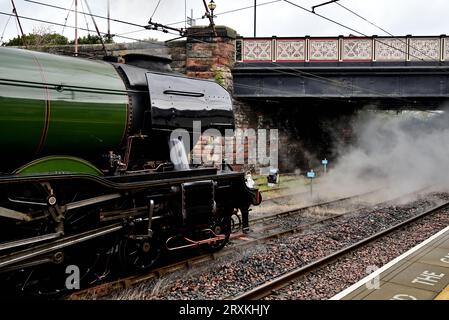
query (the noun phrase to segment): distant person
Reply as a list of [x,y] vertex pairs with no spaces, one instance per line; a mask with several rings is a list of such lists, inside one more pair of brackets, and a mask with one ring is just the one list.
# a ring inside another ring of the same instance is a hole
[[[251,231],[249,227],[249,207],[244,208],[240,209],[242,217],[242,230],[245,234],[250,232]],[[255,185],[255,181],[252,178],[251,172],[248,171],[246,174],[246,184],[248,188],[253,189]]]
[[246,186],[247,184],[248,188],[253,189],[255,184],[254,179],[253,181],[252,176],[250,172],[247,172],[246,177]]

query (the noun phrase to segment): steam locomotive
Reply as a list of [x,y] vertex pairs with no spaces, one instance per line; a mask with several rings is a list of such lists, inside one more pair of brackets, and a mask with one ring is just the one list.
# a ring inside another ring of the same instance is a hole
[[[0,283],[5,287],[38,294],[47,294],[47,285],[53,290],[63,290],[66,267],[73,264],[81,271],[81,281],[91,282],[102,278],[112,269],[140,271],[153,266],[163,251],[173,251],[200,246],[210,250],[219,250],[228,242],[231,231],[231,215],[238,209],[247,211],[250,205],[258,205],[261,200],[258,190],[246,187],[244,173],[234,172],[224,163],[219,167],[191,166],[185,157],[198,140],[192,120],[201,120],[201,131],[211,128],[221,131],[234,127],[231,97],[227,91],[215,82],[189,78],[173,73],[164,58],[147,59],[140,55],[125,55],[126,63],[90,60],[10,48],[0,47],[0,219]],[[190,134],[173,138],[175,128]]]

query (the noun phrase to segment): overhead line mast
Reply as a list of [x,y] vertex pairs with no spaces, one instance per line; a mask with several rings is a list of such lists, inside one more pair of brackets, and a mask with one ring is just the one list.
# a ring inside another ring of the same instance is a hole
[[257,0],[254,0],[254,38],[256,38],[256,34],[257,20]]
[[108,27],[107,34],[107,39],[108,43],[110,43],[112,39],[111,33],[110,30],[110,0],[107,0],[107,29]]
[[[87,0],[85,0],[85,3],[94,25],[96,31],[100,41],[102,45],[102,47],[104,51],[106,56],[108,55],[108,54],[103,38],[95,20],[92,14],[92,12],[88,3]],[[109,36],[109,31],[108,34]]]
[[78,56],[78,0],[75,0],[75,51],[74,55],[77,56]]
[[13,8],[13,13],[15,14],[21,33],[22,37],[26,36],[25,35],[19,18],[15,5],[14,0],[11,0],[11,1]]

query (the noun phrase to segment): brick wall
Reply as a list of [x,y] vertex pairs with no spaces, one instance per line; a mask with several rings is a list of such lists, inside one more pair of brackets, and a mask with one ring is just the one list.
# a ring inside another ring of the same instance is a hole
[[178,72],[184,74],[186,73],[186,66],[187,50],[187,46],[186,48],[187,42],[185,41],[173,41],[175,42],[170,42],[168,45],[169,53],[171,57],[172,61],[171,66],[173,70],[173,71]]
[[[122,43],[104,44],[108,53],[114,56],[121,56],[132,53],[139,53],[162,57],[169,57],[169,49],[164,42],[136,42],[132,43]],[[78,56],[80,57],[97,59],[102,60],[105,53],[101,44],[90,44],[86,45],[78,45]],[[61,45],[59,46],[28,46],[27,49],[61,55],[74,56],[74,45]]]
[[188,76],[206,79],[212,79],[216,81],[232,92],[233,88],[232,69],[235,63],[235,46],[236,32],[228,27],[216,26],[216,37],[212,32],[210,28],[206,27],[194,27],[189,29],[187,38],[186,49],[186,75]]

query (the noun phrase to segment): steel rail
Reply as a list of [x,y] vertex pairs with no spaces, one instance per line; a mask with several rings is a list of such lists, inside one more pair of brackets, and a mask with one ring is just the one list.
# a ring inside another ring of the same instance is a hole
[[[315,207],[319,207],[355,199],[370,195],[381,190],[381,189],[371,191],[353,196],[347,196],[315,204],[312,204],[301,207],[288,210],[278,213],[274,214],[252,219],[248,221],[251,223],[270,220],[281,217],[286,216],[294,215],[303,211],[315,208]],[[293,197],[296,195],[307,194],[310,192],[306,192],[302,193],[294,194],[267,199],[264,201],[272,201],[270,200],[276,201],[285,198]],[[393,200],[389,200],[388,202]]]
[[301,267],[275,278],[271,279],[259,286],[236,296],[227,298],[229,300],[257,300],[267,297],[275,291],[283,288],[291,284],[291,282],[308,273],[324,266],[346,255],[363,246],[365,246],[385,236],[392,234],[393,232],[418,220],[449,207],[449,202],[446,202],[422,213],[414,216],[387,229],[376,233],[358,242],[315,261],[311,263]]

